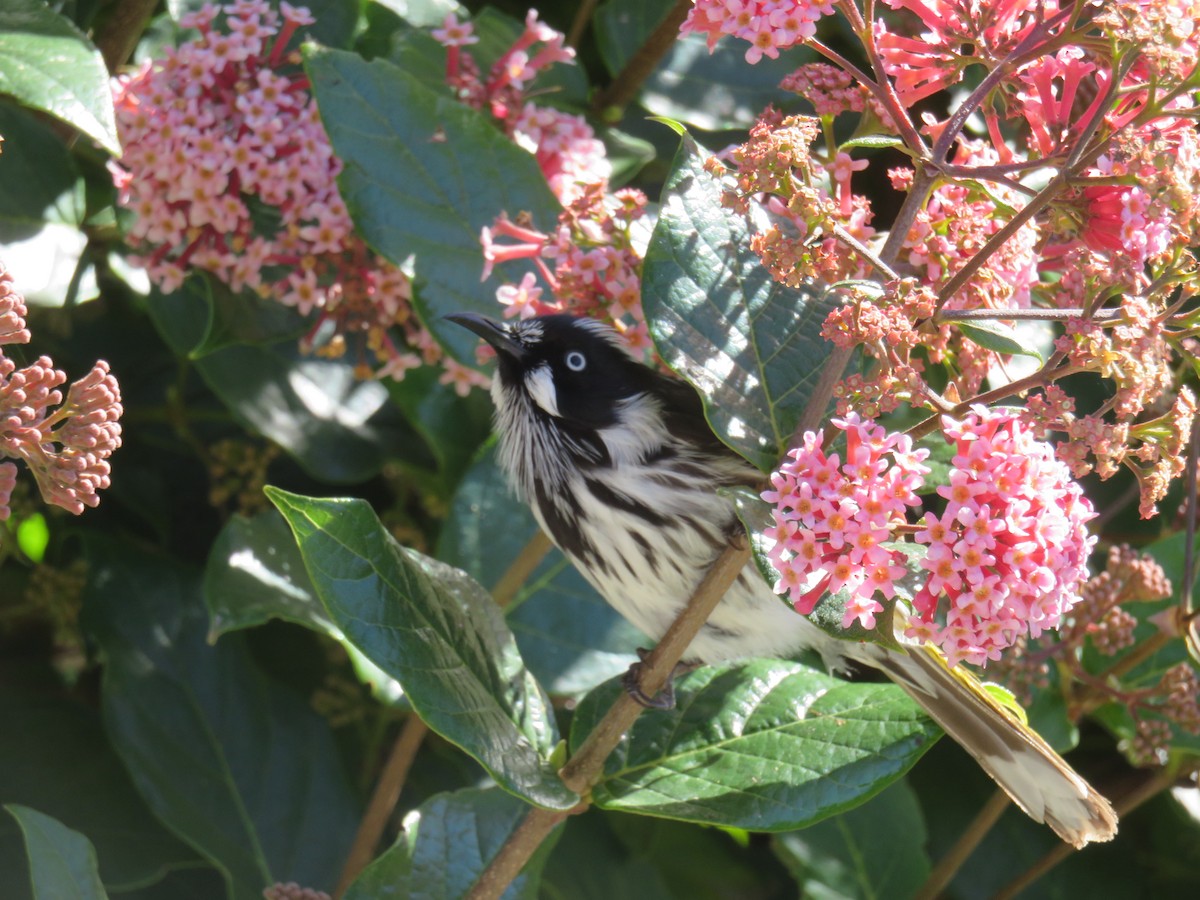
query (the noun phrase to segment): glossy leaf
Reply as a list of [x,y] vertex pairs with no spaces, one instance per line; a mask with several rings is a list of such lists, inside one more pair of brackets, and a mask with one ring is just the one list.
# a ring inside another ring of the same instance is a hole
[[832,346],[818,333],[835,300],[825,288],[817,284],[800,291],[775,282],[749,246],[751,230],[745,219],[721,207],[721,185],[703,169],[704,154],[690,137],[684,137],[665,188],[660,218],[646,253],[643,281],[643,306],[657,348],[669,366],[701,390],[710,423],[720,438],[765,471],[773,467],[784,452]]
[[[765,659],[706,667],[676,682],[677,705],[674,710],[643,715],[607,762],[603,777],[592,793],[600,807],[765,832],[800,828],[859,805],[905,773],[933,743],[941,731],[893,684],[846,683],[797,663]],[[621,688],[612,681],[585,697],[572,724],[571,744],[578,747]]]
[[1015,355],[1028,356],[1042,362],[1041,353],[1021,340],[1018,334],[1011,326],[999,321],[986,320],[956,321],[955,326],[969,339],[980,346],[1003,355]]
[[533,156],[510,141],[487,117],[422,84],[416,77],[383,60],[367,62],[350,53],[310,48],[305,63],[327,132],[344,167],[338,186],[360,233],[374,249],[397,265],[415,256],[416,307],[426,326],[464,363],[473,364],[477,338],[441,317],[460,311],[496,312],[495,290],[502,282],[495,274],[484,282],[480,231],[504,211],[512,218],[528,212],[535,227],[548,231],[554,227],[560,210]]
[[288,880],[329,889],[336,879],[357,826],[359,808],[326,722],[310,709],[307,699],[266,678],[255,666],[240,635],[229,635],[213,646],[206,642],[207,620],[200,597],[200,575],[162,558],[106,545],[93,553],[91,580],[85,600],[85,626],[97,642],[104,660],[102,709],[109,734],[140,793],[156,815],[224,873],[230,899],[260,898],[264,885]]
[[45,111],[78,129],[116,156],[121,152],[116,128],[108,73],[100,53],[69,19],[53,11],[41,0],[7,0],[0,10],[0,93],[12,95],[25,105]]
[[816,900],[851,900],[859,898],[902,898],[914,896],[929,874],[931,868],[925,847],[926,833],[923,815],[914,792],[905,781],[898,781],[862,806],[803,830],[776,835],[774,839],[775,850],[796,876],[802,896]]
[[457,14],[461,20],[465,14],[463,8],[454,0],[373,0],[378,4],[389,10],[410,24],[416,26],[440,26],[448,14]]
[[[680,35],[642,85],[637,99],[644,108],[655,115],[668,117],[705,131],[749,128],[768,104],[796,106],[796,96],[780,90],[779,81],[815,56],[805,48],[782,50],[778,59],[763,58],[755,65],[745,64],[748,43],[727,38],[710,51],[703,36]],[[609,0],[598,9],[595,19],[597,42],[606,69],[615,76],[665,16],[673,0]]]
[[[413,900],[448,900],[467,896],[476,881],[530,809],[521,799],[494,789],[468,789],[434,796],[405,817],[401,834],[395,845],[378,857],[359,877],[345,894],[346,900],[379,900],[388,896]],[[540,845],[533,857],[501,895],[506,900],[533,900],[537,897],[540,872],[557,839],[558,831]]]
[[59,900],[64,897],[73,900],[107,900],[108,896],[100,879],[94,848],[85,836],[67,827],[57,820],[30,808],[15,804],[7,804],[3,807],[18,822],[25,838],[33,900]]
[[19,290],[29,303],[50,306],[93,299],[98,293],[93,270],[84,256],[88,238],[79,230],[86,214],[85,186],[77,165],[51,123],[14,104],[0,100],[0,134],[5,138],[0,159],[0,256]]
[[235,516],[223,528],[211,550],[205,572],[204,593],[210,616],[210,640],[214,641],[226,633],[259,625],[276,618],[329,634],[337,631],[315,594],[292,534],[283,518],[269,509],[251,518]]
[[[0,796],[7,802],[32,807],[86,836],[97,849],[102,880],[111,890],[122,891],[160,879],[173,868],[200,865],[199,856],[170,833],[149,811],[106,737],[98,711],[89,705],[39,690],[0,686],[0,721],[20,725],[7,729],[0,743]],[[27,896],[29,887],[15,826],[0,816],[0,897]]]
[[[528,667],[551,694],[579,694],[626,670],[635,659],[635,649],[652,643],[612,609],[557,549],[552,549],[509,604],[505,615]],[[461,481],[438,544],[437,557],[463,569],[482,584],[493,587],[540,529],[528,508],[514,496],[496,463],[494,448],[489,448]]]
[[400,683],[413,706],[430,727],[478,760],[502,787],[534,803],[553,808],[569,808],[579,799],[563,785],[548,760],[559,740],[549,700],[526,668],[499,610],[487,592],[462,571],[397,545],[366,502],[355,500],[317,500],[268,487],[268,495],[287,520],[297,540],[312,582],[332,621],[367,658]]
[[267,510],[251,518],[235,516],[224,527],[212,547],[205,569],[204,592],[210,618],[210,642],[229,632],[261,625],[272,619],[287,621],[326,635],[341,644],[350,656],[360,680],[369,685],[376,696],[385,702],[396,703],[403,697],[400,685],[367,660],[332,622],[316,594],[293,535],[282,517],[274,510]]
[[[433,464],[424,443],[388,402],[388,389],[380,382],[357,379],[350,360],[323,358],[303,353],[293,336],[274,343],[237,343],[229,329],[238,332],[237,340],[266,337],[277,325],[287,333],[286,318],[277,320],[269,309],[253,305],[239,313],[238,298],[226,294],[218,304],[212,298],[224,290],[218,285],[211,291],[205,278],[189,278],[177,292],[165,294],[153,289],[147,301],[150,315],[162,335],[175,352],[186,357],[209,344],[215,321],[226,335],[219,346],[192,361],[204,381],[244,427],[271,440],[295,458],[311,475],[336,483],[361,482],[372,476],[399,447],[408,459],[426,467]],[[240,325],[229,325],[243,315],[247,321]]]

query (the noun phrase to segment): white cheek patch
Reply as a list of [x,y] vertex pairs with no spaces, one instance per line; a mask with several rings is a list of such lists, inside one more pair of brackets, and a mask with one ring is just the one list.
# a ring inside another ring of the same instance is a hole
[[552,373],[548,365],[543,364],[533,369],[525,375],[524,382],[525,389],[529,395],[542,410],[555,417],[561,417],[557,404],[557,396]]

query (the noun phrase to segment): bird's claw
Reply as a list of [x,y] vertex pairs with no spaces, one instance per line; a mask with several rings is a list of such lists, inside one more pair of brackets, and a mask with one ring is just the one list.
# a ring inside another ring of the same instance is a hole
[[630,698],[643,707],[648,709],[669,710],[675,708],[676,702],[674,679],[695,669],[698,664],[680,662],[675,666],[662,687],[655,695],[649,695],[642,689],[641,682],[646,659],[651,651],[644,648],[637,648],[639,661],[631,664],[628,670],[622,677],[622,685]]

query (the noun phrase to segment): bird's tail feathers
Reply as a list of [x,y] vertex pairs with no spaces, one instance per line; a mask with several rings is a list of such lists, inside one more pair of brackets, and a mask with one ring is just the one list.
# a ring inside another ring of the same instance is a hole
[[974,676],[959,667],[952,668],[934,648],[911,646],[905,654],[874,644],[858,644],[852,656],[871,666],[882,670],[920,704],[945,732],[968,751],[1019,807],[1034,820],[1046,823],[1065,841],[1079,848],[1090,842],[1111,840],[1117,831],[1117,816],[1109,803],[1014,712],[996,700]]

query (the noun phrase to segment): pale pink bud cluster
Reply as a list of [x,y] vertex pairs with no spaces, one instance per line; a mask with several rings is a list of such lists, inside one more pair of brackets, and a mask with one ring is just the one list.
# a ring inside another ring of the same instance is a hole
[[1080,599],[1080,590],[1087,578],[1087,560],[1096,541],[1086,527],[1096,513],[1050,445],[1037,439],[1015,411],[978,407],[960,423],[944,417],[943,434],[957,446],[948,483],[937,490],[947,503],[941,515],[929,511],[915,540],[929,547],[921,566],[931,574],[912,600],[915,616],[907,635],[937,642],[952,663],[962,660],[982,666],[1026,633],[1036,638],[1042,631],[1057,628],[1065,615]]
[[[24,461],[35,478],[44,500],[76,514],[99,503],[98,492],[111,484],[108,458],[121,444],[121,428],[119,421],[122,412],[119,387],[104,361],[97,362],[90,373],[69,387],[65,400],[60,389],[68,377],[45,355],[22,369],[0,352],[0,456]],[[0,264],[0,344],[29,342],[24,302],[13,289],[7,272]],[[11,462],[0,463],[0,520],[9,518],[9,502],[18,471]]]
[[833,3],[815,0],[694,0],[694,4],[681,28],[682,33],[692,32],[704,35],[711,51],[722,36],[729,35],[745,40],[751,44],[745,55],[747,63],[756,64],[762,57],[777,58],[780,50],[802,43],[815,35],[817,21],[823,16],[833,14]]
[[876,614],[884,609],[875,594],[891,600],[895,595],[895,581],[905,575],[904,554],[883,544],[895,538],[895,527],[906,524],[907,508],[920,505],[917,493],[930,469],[922,464],[929,451],[914,448],[908,435],[888,434],[881,426],[852,414],[832,422],[846,437],[844,463],[839,453],[826,454],[821,435],[810,432],[771,478],[772,489],[763,493],[763,499],[774,505],[774,524],[765,534],[774,543],[769,555],[780,576],[775,590],[789,599],[800,614],[809,614],[823,595],[848,591],[843,628],[858,621],[864,628],[874,628]]

